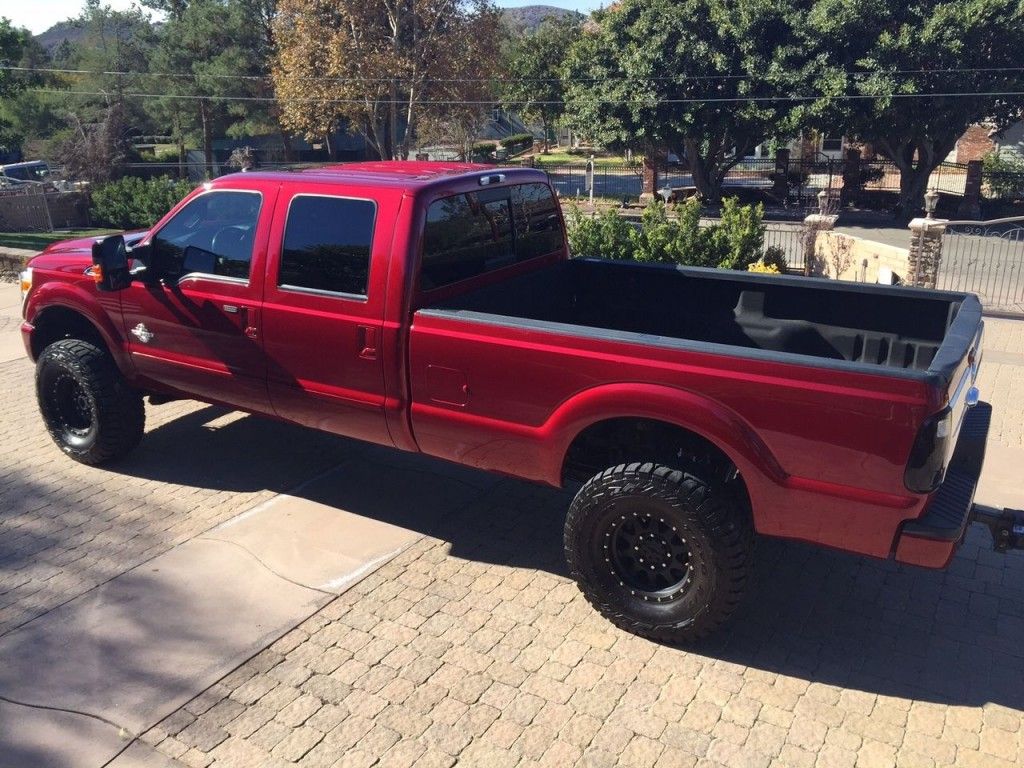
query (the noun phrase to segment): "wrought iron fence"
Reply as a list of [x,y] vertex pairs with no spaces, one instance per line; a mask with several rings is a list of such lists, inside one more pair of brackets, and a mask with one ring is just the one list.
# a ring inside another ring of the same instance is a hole
[[1017,316],[1024,315],[1024,216],[986,221],[950,221],[943,235],[941,260],[937,280],[937,288],[970,292],[978,295],[986,311]]
[[785,256],[788,269],[802,271],[806,263],[806,256],[804,244],[805,227],[799,224],[789,224],[781,222],[765,222],[763,243],[765,251],[771,248],[777,249]]
[[929,182],[929,188],[941,193],[963,196],[966,190],[967,164],[951,162],[942,162],[933,173]]

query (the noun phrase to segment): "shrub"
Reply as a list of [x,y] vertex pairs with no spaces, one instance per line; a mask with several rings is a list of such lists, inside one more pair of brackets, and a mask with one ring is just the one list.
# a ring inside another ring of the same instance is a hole
[[774,267],[776,272],[785,273],[788,268],[788,260],[783,250],[777,246],[771,246],[765,250],[761,259],[757,263],[762,263],[767,266]]
[[748,266],[747,271],[756,273],[775,274],[781,274],[781,270],[776,265],[767,263],[767,262],[758,261]]
[[479,160],[492,161],[497,150],[497,144],[494,142],[476,142],[471,149],[471,160]]
[[95,225],[126,229],[146,228],[152,226],[195,186],[191,182],[174,180],[166,177],[144,180],[134,177],[126,177],[119,180],[95,186],[91,191],[90,212]]
[[1008,200],[1018,199],[1024,197],[1024,160],[1014,153],[1004,153],[995,151],[986,155],[983,159],[983,174],[988,197],[993,199]]
[[[720,222],[704,225],[700,221],[700,202],[692,197],[674,208],[676,219],[669,218],[669,210],[663,202],[655,201],[644,210],[638,228],[623,220],[613,209],[597,217],[587,217],[577,207],[569,208],[568,231],[571,250],[574,254],[612,259],[631,259],[637,261],[744,270],[761,257],[763,248],[762,206],[741,205],[734,199],[724,201]],[[784,265],[784,258],[779,251],[773,258],[781,258]]]
[[151,158],[147,158],[148,161],[162,164],[179,163],[179,152],[175,149],[162,149],[154,152]]
[[515,151],[533,145],[534,138],[532,134],[528,133],[521,133],[519,134],[513,134],[500,140],[500,145],[505,148],[511,151]]
[[573,204],[568,210],[568,239],[572,254],[581,257],[593,257],[622,260],[635,258],[635,245],[638,233],[632,225],[613,210],[609,209],[599,216],[587,215]]

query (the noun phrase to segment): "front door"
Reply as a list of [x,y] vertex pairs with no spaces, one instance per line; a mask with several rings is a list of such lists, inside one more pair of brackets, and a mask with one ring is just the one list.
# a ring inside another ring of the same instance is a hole
[[266,198],[264,193],[248,190],[217,189],[200,193],[185,204],[144,243],[149,245],[149,263],[159,265],[161,280],[134,281],[121,297],[127,342],[138,374],[159,388],[171,388],[195,397],[254,411],[269,411],[266,387],[266,366],[260,334],[261,318],[262,269],[251,267],[262,263],[275,200]]
[[280,416],[315,428],[383,444],[392,444],[386,425],[383,369],[385,348],[382,342],[384,293],[391,229],[388,223],[396,213],[390,210],[378,211],[378,203],[370,199],[323,194],[307,194],[286,186],[280,193],[275,227],[269,248],[263,310],[263,335],[268,367],[268,383],[273,409]]

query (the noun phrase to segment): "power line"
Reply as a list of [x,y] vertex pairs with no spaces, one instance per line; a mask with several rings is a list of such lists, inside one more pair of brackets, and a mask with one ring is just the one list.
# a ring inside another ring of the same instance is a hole
[[[193,79],[202,78],[230,80],[265,81],[273,79],[270,75],[172,73],[150,72],[137,72],[121,70],[98,70],[0,65],[0,71],[27,73],[61,74],[143,78],[147,77]],[[588,83],[605,82],[642,82],[659,81],[670,82],[729,80],[765,80],[763,76],[744,74],[729,73],[710,75],[671,75],[647,77],[621,76],[554,78],[516,78],[528,82]],[[852,76],[979,73],[1024,72],[1024,66],[1004,66],[1006,67],[927,68],[892,70],[843,70],[834,73]],[[405,83],[412,79],[405,77],[355,77],[327,76],[319,77],[307,76],[296,79],[332,82],[356,82]],[[431,78],[427,81],[452,83],[461,82],[493,82],[501,78]]]
[[[844,94],[838,95],[822,94],[787,96],[713,97],[702,98],[698,97],[674,99],[596,99],[600,103],[648,105],[696,103],[736,103],[807,102],[821,100],[834,100],[838,101],[892,98],[942,98],[965,97],[1009,97],[1024,96],[1024,91],[989,91],[983,92],[890,93],[878,94]],[[209,95],[69,90],[46,88],[29,88],[33,92],[70,95],[142,98],[244,102],[290,102],[324,104],[366,104],[367,98],[325,99],[312,97],[289,99],[279,99],[275,97]],[[499,103],[511,106],[530,105],[560,106],[569,103],[563,100],[538,101],[474,100],[418,100],[421,105],[442,106],[466,105],[493,106]],[[405,105],[408,100],[376,99],[377,104]]]

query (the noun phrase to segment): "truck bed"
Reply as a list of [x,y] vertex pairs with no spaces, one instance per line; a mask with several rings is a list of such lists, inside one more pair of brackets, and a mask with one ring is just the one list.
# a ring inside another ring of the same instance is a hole
[[434,305],[425,311],[490,322],[524,324],[587,335],[597,334],[639,343],[687,347],[713,352],[808,362],[904,375],[933,374],[941,379],[933,383],[946,386],[974,338],[981,310],[977,299],[970,295],[796,277],[780,277],[716,270],[585,259],[572,260],[473,291]]

